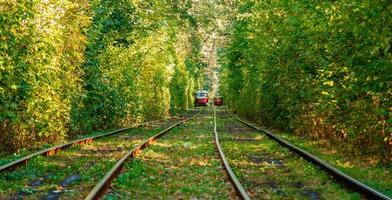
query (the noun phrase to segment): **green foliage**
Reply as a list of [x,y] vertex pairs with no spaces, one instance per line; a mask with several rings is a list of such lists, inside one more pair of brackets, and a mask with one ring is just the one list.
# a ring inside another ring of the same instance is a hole
[[80,65],[83,61],[84,48],[86,41],[84,30],[89,24],[87,13],[87,2],[82,0],[78,1],[38,1],[34,0],[20,1],[12,1],[0,0],[0,14],[0,116],[0,133],[1,149],[10,150],[30,145],[34,142],[39,143],[46,141],[59,141],[66,135],[70,121],[70,107],[75,95],[79,93],[81,89],[80,79],[81,73]]
[[[48,143],[58,142],[73,134],[82,134],[95,130],[125,126],[146,120],[165,117],[188,108],[191,104],[194,89],[201,78],[197,75],[200,68],[200,42],[195,34],[187,34],[189,29],[196,29],[195,19],[184,14],[191,8],[190,0],[180,4],[176,1],[163,2],[159,1],[119,0],[120,1],[94,0],[39,1],[38,0],[14,1],[0,0],[0,73],[0,133],[1,149],[7,151]],[[168,15],[164,13],[180,13],[182,17]]]
[[[88,58],[84,66],[85,72],[85,94],[79,103],[75,116],[75,129],[81,131],[88,131],[92,129],[99,129],[113,127],[120,125],[127,125],[147,119],[158,118],[169,115],[169,108],[173,112],[186,109],[189,105],[186,90],[189,82],[190,76],[184,65],[187,54],[187,37],[182,35],[181,23],[175,19],[163,20],[162,16],[148,15],[144,10],[151,10],[163,12],[167,9],[172,9],[171,4],[165,5],[159,2],[134,2],[127,0],[120,1],[99,1],[95,2],[93,24],[88,33],[89,43],[86,54]],[[175,48],[175,43],[184,43],[182,47]]]
[[97,1],[92,1],[92,8],[94,15],[92,21],[92,25],[89,29],[88,34],[88,43],[86,53],[86,61],[83,67],[85,73],[83,77],[85,82],[84,93],[81,99],[76,103],[73,115],[74,123],[74,129],[81,131],[88,131],[92,129],[98,129],[112,127],[119,123],[120,119],[126,116],[126,109],[130,100],[124,91],[129,91],[134,84],[133,80],[135,72],[128,63],[122,62],[124,58],[123,50],[127,50],[132,41],[131,35],[136,20],[134,16],[135,9],[131,1],[126,0],[116,1]]
[[318,2],[262,1],[242,0],[237,2],[239,7],[237,20],[234,24],[231,44],[223,53],[225,66],[222,77],[222,89],[227,103],[237,111],[249,117],[260,119],[267,125],[293,131],[298,134],[345,143],[355,149],[361,146],[361,151],[370,151],[386,156],[391,155],[392,139],[392,132],[390,128],[391,110],[392,105],[391,101],[392,59],[391,49],[392,7],[389,1],[381,0],[373,2],[353,1]]

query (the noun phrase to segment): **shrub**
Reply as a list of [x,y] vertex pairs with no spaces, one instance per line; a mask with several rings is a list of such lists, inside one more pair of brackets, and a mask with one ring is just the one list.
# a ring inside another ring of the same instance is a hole
[[1,150],[12,150],[38,143],[58,141],[64,139],[69,128],[71,104],[74,99],[80,92],[81,86],[80,81],[81,71],[80,66],[84,59],[84,51],[86,40],[84,29],[90,24],[86,10],[88,6],[86,1],[72,1],[50,2],[30,0],[22,1],[2,1],[0,3],[1,14],[0,19],[0,29],[1,33],[0,42],[0,118],[1,127],[0,132]]
[[[225,65],[222,89],[231,107],[243,114],[262,121],[267,125],[272,126],[322,140],[327,140],[353,147],[353,151],[368,151],[390,157],[392,145],[391,114],[391,101],[392,55],[390,49],[392,32],[391,7],[390,2],[383,0],[370,3],[359,1],[311,2],[291,2],[287,1],[259,2],[245,0],[240,2],[239,17],[234,26],[231,44],[224,54]],[[358,149],[358,146],[367,147]]]

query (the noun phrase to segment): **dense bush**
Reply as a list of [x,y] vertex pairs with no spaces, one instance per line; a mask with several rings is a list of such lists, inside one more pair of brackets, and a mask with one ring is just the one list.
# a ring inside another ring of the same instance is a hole
[[[102,0],[81,0],[47,1],[30,0],[22,1],[10,1],[0,0],[0,84],[0,132],[1,150],[15,150],[20,148],[61,141],[71,135],[84,133],[94,130],[125,126],[141,121],[165,117],[173,113],[180,112],[189,107],[196,84],[200,78],[197,74],[199,69],[198,56],[194,51],[200,47],[195,36],[186,34],[189,29],[194,29],[194,20],[189,16],[179,17],[163,15],[166,13],[187,13],[190,3],[180,4],[176,1],[161,2],[155,1],[120,0],[116,1]],[[153,14],[147,10],[156,10]]]
[[84,59],[84,51],[86,40],[84,30],[89,24],[87,13],[88,1],[38,1],[34,0],[18,1],[12,1],[0,0],[0,132],[1,150],[11,150],[30,145],[34,142],[39,143],[62,140],[67,133],[70,122],[70,115],[71,105],[74,99],[81,91],[80,77],[82,72],[80,66]]
[[135,70],[125,62],[130,60],[119,56],[123,56],[122,51],[127,49],[130,45],[132,41],[131,36],[136,20],[134,16],[135,9],[132,2],[126,0],[114,1],[100,1],[91,1],[93,13],[92,24],[88,32],[88,43],[86,51],[86,61],[83,66],[84,91],[81,100],[75,103],[72,115],[74,120],[73,127],[74,131],[88,131],[94,129],[98,129],[112,127],[119,123],[122,118],[126,116],[126,109],[129,105],[130,96],[125,91],[129,91],[133,89]]
[[391,52],[392,6],[388,0],[381,0],[369,2],[359,1],[310,1],[302,2],[280,1],[261,1],[243,0],[239,2],[237,19],[233,26],[232,40],[230,46],[224,51],[222,60],[225,64],[222,76],[222,89],[229,105],[243,115],[260,120],[267,125],[323,140],[335,141],[361,151],[370,151],[390,158],[392,143],[391,117],[392,99],[392,56]]
[[[114,127],[120,125],[127,125],[145,120],[168,116],[170,108],[172,112],[186,109],[189,105],[188,101],[189,89],[192,77],[185,67],[185,62],[187,55],[187,38],[182,36],[183,33],[181,27],[185,25],[174,19],[163,20],[165,16],[158,14],[150,15],[144,10],[160,10],[160,12],[171,12],[170,4],[165,5],[157,2],[134,2],[127,0],[119,1],[97,1],[93,7],[94,13],[93,24],[88,33],[89,42],[86,54],[88,59],[84,66],[85,75],[84,77],[86,85],[83,97],[78,104],[74,115],[75,123],[75,130],[84,131]],[[181,42],[184,45],[178,46]]]

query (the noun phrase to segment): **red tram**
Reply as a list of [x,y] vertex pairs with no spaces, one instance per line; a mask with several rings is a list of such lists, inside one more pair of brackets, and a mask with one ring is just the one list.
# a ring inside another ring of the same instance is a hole
[[223,98],[221,97],[215,97],[214,100],[214,104],[215,106],[219,106],[223,105]]
[[208,91],[204,90],[200,90],[196,92],[195,97],[195,106],[199,106],[204,105],[202,106],[207,106],[208,102],[209,102],[208,95]]

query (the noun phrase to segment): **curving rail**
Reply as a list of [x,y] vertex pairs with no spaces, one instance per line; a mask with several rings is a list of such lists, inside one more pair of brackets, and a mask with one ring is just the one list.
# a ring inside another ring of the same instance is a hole
[[230,165],[227,160],[220,144],[219,138],[217,130],[216,115],[216,111],[214,106],[214,126],[215,142],[221,159],[229,177],[233,184],[240,198],[244,200],[250,200],[250,198],[248,194],[241,184],[230,166]]
[[392,200],[391,198],[380,192],[370,187],[351,177],[339,170],[335,168],[319,158],[312,154],[288,142],[273,134],[267,130],[260,128],[233,115],[226,109],[226,111],[230,116],[248,126],[259,131],[263,132],[270,138],[276,141],[283,146],[287,147],[287,148],[303,157],[305,159],[315,164],[341,182],[345,184],[349,187],[362,194],[366,196],[370,199]]
[[[158,122],[162,121],[164,120],[156,120],[148,122],[147,122],[133,126],[119,129],[109,132],[94,136],[91,136],[71,141],[67,143],[58,145],[45,149],[36,152],[11,162],[5,164],[0,166],[0,172],[3,171],[16,168],[16,167],[24,164],[24,165],[28,164],[28,161],[32,158],[40,155],[51,156],[55,154],[62,149],[64,149],[73,145],[80,144],[87,144],[92,142],[93,140],[112,135],[127,131],[128,130],[138,127],[145,126]],[[186,112],[181,115],[184,115],[191,111],[186,111]]]
[[162,131],[155,135],[149,138],[134,148],[119,160],[117,162],[106,174],[93,189],[85,199],[86,200],[91,200],[100,199],[105,193],[110,186],[112,180],[116,178],[120,173],[122,169],[125,162],[129,159],[135,158],[142,150],[146,148],[157,139],[161,137],[175,127],[187,122],[188,121],[193,119],[199,115],[203,111],[199,111],[198,113],[190,117],[180,121]]

